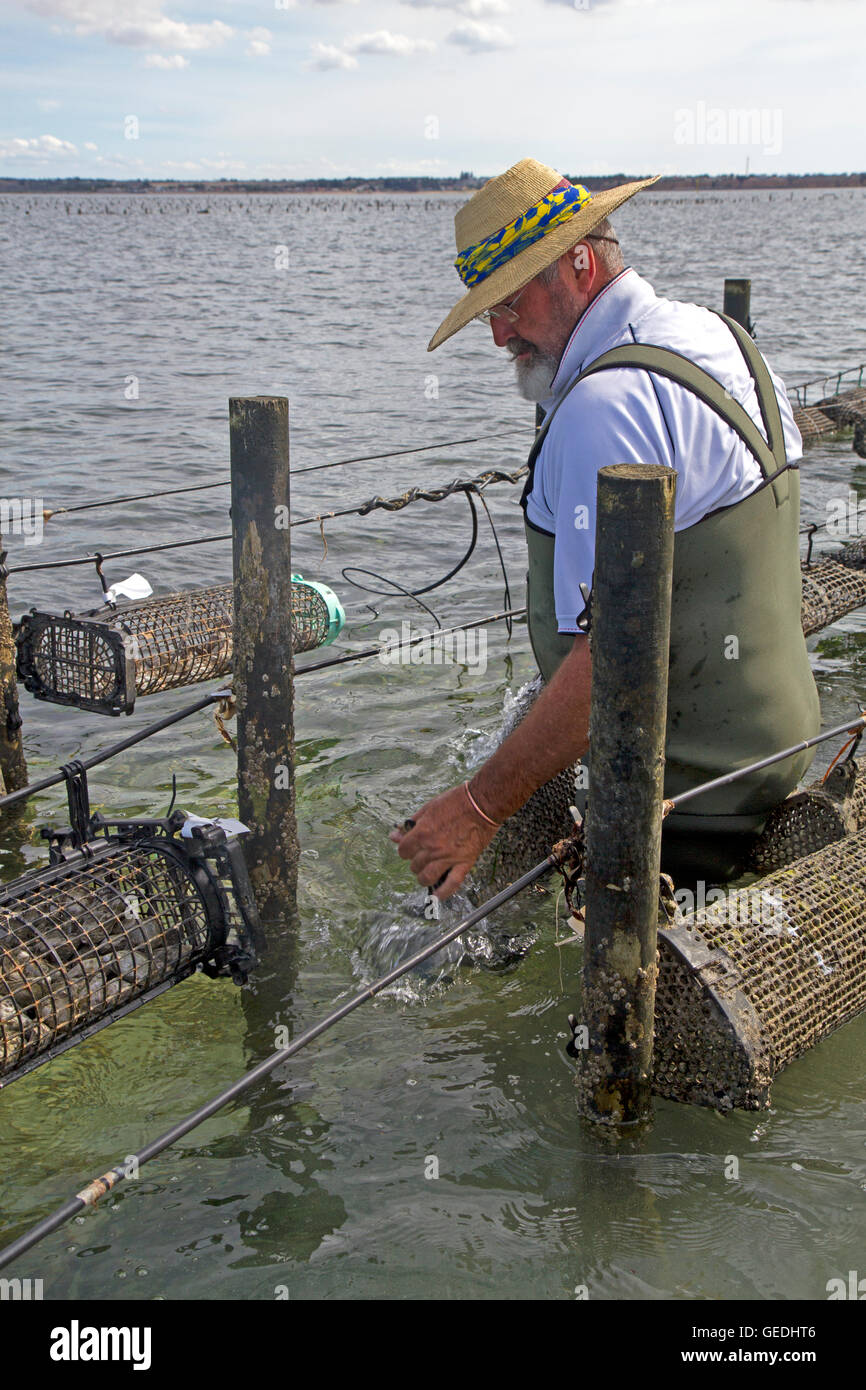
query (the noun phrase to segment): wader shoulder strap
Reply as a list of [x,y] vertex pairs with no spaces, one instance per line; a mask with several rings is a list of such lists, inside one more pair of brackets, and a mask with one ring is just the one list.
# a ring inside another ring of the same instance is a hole
[[784,433],[778,400],[767,365],[749,333],[731,317],[717,311],[713,311],[728,326],[739,346],[754,381],[763,423],[769,444],[777,463],[777,472],[786,466],[786,455]]
[[613,349],[596,359],[582,374],[582,380],[600,371],[621,367],[641,367],[657,375],[664,376],[687,389],[709,406],[732,427],[757,459],[765,480],[769,480],[780,470],[775,455],[752,419],[739,403],[731,399],[720,382],[694,363],[677,352],[657,346],[634,344]]
[[603,354],[573,378],[539,429],[529,457],[530,475],[521,500],[524,504],[531,490],[535,462],[553,418],[566,397],[579,382],[597,372],[617,368],[640,368],[668,378],[692,392],[719,415],[739,436],[757,460],[765,483],[771,483],[777,506],[788,497],[787,479],[780,476],[788,468],[781,414],[769,371],[751,337],[733,320],[722,314],[717,314],[732,330],[754,381],[762,419],[767,435],[765,440],[748,412],[728,395],[723,386],[710,374],[682,354],[656,345],[632,344],[615,348]]

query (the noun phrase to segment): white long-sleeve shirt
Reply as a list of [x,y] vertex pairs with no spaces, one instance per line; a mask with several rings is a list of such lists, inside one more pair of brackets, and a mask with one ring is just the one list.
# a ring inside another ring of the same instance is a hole
[[[594,564],[597,471],[605,465],[625,463],[664,464],[678,471],[674,530],[690,528],[709,513],[742,500],[763,480],[758,462],[734,430],[692,392],[665,377],[637,368],[619,368],[596,373],[571,391],[553,419],[538,456],[525,514],[532,525],[555,536],[554,585],[558,631],[573,634],[585,605],[579,588],[581,581],[591,588]],[[728,327],[708,309],[659,297],[648,282],[629,267],[607,285],[585,311],[567,344],[544,409],[550,411],[571,380],[585,367],[613,347],[635,343],[658,345],[681,353],[716,378],[763,431],[754,384],[739,347]],[[802,458],[802,443],[782,381],[770,371],[780,405],[788,463]]]

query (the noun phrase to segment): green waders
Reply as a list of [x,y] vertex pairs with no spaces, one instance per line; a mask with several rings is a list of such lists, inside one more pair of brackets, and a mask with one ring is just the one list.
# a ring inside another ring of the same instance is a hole
[[[666,741],[665,797],[669,797],[815,735],[820,727],[820,705],[801,626],[801,576],[799,560],[799,473],[786,459],[781,415],[769,371],[749,335],[732,320],[720,314],[736,337],[754,380],[767,439],[715,379],[680,354],[657,346],[629,345],[603,354],[568,385],[565,395],[587,376],[617,367],[640,367],[674,380],[700,397],[740,435],[759,463],[764,480],[746,499],[708,515],[695,525],[675,534]],[[723,881],[737,874],[746,844],[762,828],[767,812],[795,787],[809,766],[813,751],[809,750],[702,797],[665,819],[662,866],[680,881],[699,876]],[[548,681],[573,644],[574,636],[557,632],[553,570],[555,537],[527,522],[527,611],[531,644],[543,677]],[[564,395],[543,422],[529,458],[530,476],[523,494],[524,505],[532,486],[534,466],[547,429]]]

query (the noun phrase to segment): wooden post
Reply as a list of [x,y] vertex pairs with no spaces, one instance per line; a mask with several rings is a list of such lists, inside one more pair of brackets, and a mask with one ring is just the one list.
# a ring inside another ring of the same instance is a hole
[[595,569],[592,602],[592,676],[590,730],[591,767],[586,830],[586,926],[581,1017],[587,1046],[579,1051],[578,1094],[581,1112],[594,1123],[629,1125],[650,1117],[657,933],[676,473],[661,465],[617,465],[599,471]]
[[724,283],[724,298],[723,307],[724,313],[733,319],[752,334],[753,328],[750,317],[750,303],[751,279],[726,279]]
[[295,915],[299,850],[295,815],[291,569],[289,517],[289,468],[288,399],[276,397],[230,399],[231,512],[233,537],[234,611],[233,647],[234,691],[238,714],[238,816],[253,832],[243,838],[245,856],[264,929],[289,926]]
[[19,712],[16,670],[16,653],[8,607],[6,581],[8,573],[5,562],[7,552],[0,550],[0,781],[3,785],[3,793],[15,791],[27,785],[28,776],[21,732],[21,718]]

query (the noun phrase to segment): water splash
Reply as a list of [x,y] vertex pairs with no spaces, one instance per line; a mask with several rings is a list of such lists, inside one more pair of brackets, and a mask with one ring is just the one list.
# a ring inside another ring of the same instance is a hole
[[[439,905],[439,920],[432,915],[427,890],[420,888],[408,894],[399,895],[382,911],[361,913],[359,921],[359,936],[351,958],[355,974],[367,984],[388,973],[445,934],[473,911],[476,905],[461,891]],[[453,983],[458,970],[463,966],[501,969],[524,957],[535,938],[535,928],[514,931],[505,924],[495,925],[485,917],[382,993],[406,1002],[419,1002]]]
[[[542,685],[541,676],[536,676],[518,689],[515,694],[509,686],[504,693],[501,719],[498,727],[491,731],[465,730],[458,742],[457,753],[467,770],[474,771],[496,751],[504,739],[511,733],[536,697]],[[452,755],[451,762],[457,762]]]

